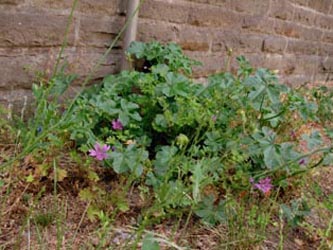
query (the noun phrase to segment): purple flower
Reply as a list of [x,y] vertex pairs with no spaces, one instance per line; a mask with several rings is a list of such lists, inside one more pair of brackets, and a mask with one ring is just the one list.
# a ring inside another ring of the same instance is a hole
[[300,166],[301,165],[306,165],[306,161],[307,162],[305,158],[303,158],[298,162]]
[[255,182],[250,182],[253,183],[253,186],[261,191],[265,194],[268,194],[272,188],[274,186],[271,183],[271,179],[268,177],[265,178],[258,181],[260,182],[254,183]]
[[101,161],[108,158],[107,152],[110,148],[111,147],[107,145],[103,145],[103,146],[98,143],[97,142],[94,146],[94,149],[90,149],[89,151],[89,155],[96,158],[97,160]]
[[290,136],[292,140],[296,140],[297,138],[296,134],[294,130],[293,129],[290,133]]
[[113,120],[112,123],[112,129],[117,130],[123,130],[123,125],[119,119],[115,120]]

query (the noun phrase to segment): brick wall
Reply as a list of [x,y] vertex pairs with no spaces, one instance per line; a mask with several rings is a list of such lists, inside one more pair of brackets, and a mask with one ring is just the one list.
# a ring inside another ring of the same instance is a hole
[[[195,77],[204,77],[212,73],[225,70],[227,58],[227,51],[232,49],[234,56],[245,55],[254,65],[279,70],[282,81],[291,84],[300,84],[306,82],[324,82],[333,79],[333,0],[146,0],[140,12],[138,32],[138,40],[145,41],[156,40],[164,42],[173,41],[179,43],[189,56],[201,61],[204,65],[196,69]],[[0,0],[0,103],[17,106],[24,100],[24,96],[31,97],[31,85],[36,71],[51,72],[62,42],[67,20],[71,9],[72,0]],[[74,18],[64,55],[69,63],[69,70],[84,77],[115,37],[124,23],[124,14],[121,7],[124,0],[79,0],[79,4],[74,14]],[[119,43],[93,78],[99,79],[106,74],[120,71],[121,43]],[[230,65],[234,67],[234,59]]]

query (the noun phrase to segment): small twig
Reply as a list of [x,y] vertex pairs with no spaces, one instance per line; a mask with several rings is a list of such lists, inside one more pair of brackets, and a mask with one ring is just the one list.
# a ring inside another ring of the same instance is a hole
[[10,209],[8,209],[1,215],[4,216],[10,212],[19,202],[23,195],[26,191],[30,185],[31,184],[27,184],[27,186],[25,188],[16,200],[9,208]]
[[28,235],[27,236],[28,240],[27,245],[28,243],[28,250],[32,249],[31,248],[31,230],[30,221],[30,217],[29,217],[27,222],[28,226],[27,224],[28,232],[27,233]]
[[82,215],[78,225],[76,229],[73,237],[71,241],[71,243],[72,247],[77,236],[79,228],[80,228],[82,223],[83,223],[84,218],[88,210],[91,203],[91,201],[89,201]]

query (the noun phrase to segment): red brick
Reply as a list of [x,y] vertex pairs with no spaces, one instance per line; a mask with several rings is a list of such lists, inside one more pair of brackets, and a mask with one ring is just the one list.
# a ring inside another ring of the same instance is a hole
[[21,4],[25,2],[25,0],[0,0],[0,4],[1,4],[16,5]]
[[294,55],[289,55],[269,54],[265,54],[263,64],[260,66],[263,66],[272,70],[279,70],[278,74],[281,75],[290,75],[294,73],[295,69],[295,64],[296,60]]
[[0,105],[8,111],[12,113],[13,114],[21,114],[25,100],[26,100],[28,105],[23,108],[25,108],[24,113],[24,118],[27,118],[31,113],[32,115],[34,111],[32,109],[31,105],[30,105],[33,101],[32,91],[27,89],[14,88],[10,90],[1,90],[0,101]]
[[299,38],[300,36],[300,25],[295,24],[295,23],[278,20],[276,20],[274,27],[274,28],[276,34],[294,38]]
[[272,18],[268,18],[264,16],[259,16],[245,15],[242,20],[242,28],[248,30],[246,31],[250,31],[267,34],[272,34],[274,33],[274,29],[271,27],[274,27],[275,20]]
[[[251,66],[255,68],[259,68],[266,67],[264,64],[265,59],[265,55],[261,53],[242,53],[243,56],[250,62]],[[236,58],[234,57],[235,61],[234,59],[233,69],[237,71],[237,70],[239,67],[237,61],[236,63]]]
[[[66,49],[64,54],[68,63],[68,67],[67,69],[69,72],[77,74],[81,80],[76,82],[77,85],[81,84],[83,79],[88,75],[89,75],[94,67],[99,61],[104,54],[106,49],[98,48],[88,48],[82,47],[73,50],[71,49]],[[119,63],[121,60],[122,51],[118,50],[113,50],[110,54],[106,56],[105,61],[101,62],[101,64],[97,70],[94,74],[93,72],[91,82],[97,79],[99,80],[108,74],[112,74],[120,71],[120,65]]]
[[[22,88],[27,89],[31,88],[32,81],[35,72],[40,71],[44,71],[47,62],[50,58],[50,56],[47,49],[29,49],[31,50],[17,48],[19,49],[0,49],[0,73],[1,77],[0,86],[1,89],[7,89]],[[54,54],[54,62],[56,58]]]
[[278,19],[287,20],[291,20],[293,16],[293,6],[286,0],[273,0],[271,3],[271,5],[270,16]]
[[318,43],[314,42],[302,41],[303,40],[290,39],[288,43],[287,49],[286,52],[291,54],[300,55],[311,55],[316,54],[320,47],[319,48]]
[[267,37],[263,42],[263,52],[273,53],[282,54],[284,51],[286,47],[287,43],[287,39],[282,37]]
[[300,74],[298,75],[294,74],[289,76],[283,77],[281,77],[281,81],[280,82],[288,85],[294,87],[300,86],[304,84],[310,83],[312,75],[310,74]]
[[149,0],[145,1],[141,9],[140,10],[140,17],[157,20],[166,21],[174,23],[186,23],[189,13],[189,9],[187,5],[182,4],[172,3],[161,1],[152,0]]
[[319,51],[319,55],[322,56],[332,56],[333,54],[333,44],[327,43],[321,43],[320,46]]
[[235,1],[233,0],[186,0],[187,2],[192,3],[197,3],[208,4],[212,5],[221,6],[225,7],[230,8],[230,2]]
[[208,75],[224,71],[225,69],[225,65],[227,58],[223,53],[210,54],[198,52],[191,52],[187,51],[186,54],[192,59],[200,61],[202,64],[202,66],[196,66],[194,69],[194,77],[207,77]]
[[[27,47],[54,46],[58,46],[62,44],[64,37],[68,16],[64,15],[56,15],[45,13],[20,13],[14,14],[6,12],[0,12],[0,47]],[[74,43],[74,38],[73,25],[68,37],[68,44],[71,45]]]
[[315,13],[312,11],[307,9],[301,8],[295,8],[295,11],[293,21],[299,23],[309,26],[313,26],[314,25]]
[[226,30],[222,32],[218,32],[214,33],[213,38],[213,42],[212,46],[213,52],[220,51],[226,52],[228,49],[232,49],[235,54],[245,53],[252,52],[261,52],[263,43],[265,36],[260,34],[246,33],[239,30]]
[[177,37],[176,33],[177,35],[178,26],[173,24],[167,24],[163,22],[158,21],[154,21],[147,19],[139,19],[138,30],[137,39],[140,41],[147,42],[155,40],[155,41],[166,42],[175,41]]
[[327,43],[331,43],[333,46],[333,31],[326,31],[323,36],[323,37],[322,41]]
[[[106,17],[96,18],[89,16],[82,16],[80,22],[79,41],[79,45],[89,46],[96,47],[109,47],[111,43],[120,31],[124,24],[125,19],[118,17]],[[117,46],[121,46],[121,43],[118,43]]]
[[291,2],[302,6],[307,6],[309,1],[310,0],[291,0]]
[[[120,6],[120,0],[100,0],[96,1],[86,0],[79,0],[77,6],[76,10],[80,12],[85,13],[94,14],[95,16],[100,15],[115,15]],[[31,0],[31,6],[36,9],[57,10],[61,11],[65,10],[69,11],[72,7],[74,1],[64,0]]]
[[274,29],[276,33],[277,34],[289,37],[313,41],[320,41],[321,37],[323,33],[321,30],[314,27],[307,27],[303,25],[296,23],[276,20]]
[[319,71],[325,73],[332,73],[333,71],[333,58],[321,58],[319,66]]
[[333,16],[323,15],[317,15],[316,17],[315,15],[314,22],[315,26],[325,29],[329,29],[333,30]]
[[320,57],[316,55],[298,55],[300,56],[295,56],[295,74],[300,74],[304,73],[309,74],[309,73],[313,74],[314,72],[318,71],[318,66],[320,61]]
[[[30,89],[36,72],[44,72],[49,75],[52,71],[59,52],[59,49],[32,48],[34,49],[0,49],[0,73],[1,77],[0,86],[1,89],[10,89],[15,88]],[[87,49],[83,47],[78,49],[68,48],[64,50],[63,58],[65,58],[67,62],[66,70],[73,74],[77,74],[82,79],[88,75],[94,66],[105,52],[105,49]],[[120,52],[114,51],[113,53],[107,56],[106,61],[102,63],[99,69],[93,74],[92,79],[98,79],[108,74],[113,73],[119,70]]]
[[323,31],[314,27],[309,28],[305,27],[300,27],[299,32],[301,40],[302,39],[310,41],[320,41],[323,34]]
[[230,1],[230,8],[238,12],[241,12],[254,15],[262,15],[266,14],[269,9],[269,1],[253,0],[249,0],[247,1]]
[[238,27],[241,25],[242,15],[227,10],[219,7],[209,6],[210,5],[199,7],[197,5],[193,5],[190,10],[190,12],[188,22],[189,24],[199,26],[218,27],[222,28],[223,27]]
[[199,51],[208,51],[210,46],[211,37],[209,29],[205,27],[206,28],[198,27],[190,27],[187,25],[180,25],[177,30],[178,36],[176,41],[184,50]]
[[309,0],[308,6],[320,12],[327,13],[330,9],[332,5],[332,1],[330,0]]

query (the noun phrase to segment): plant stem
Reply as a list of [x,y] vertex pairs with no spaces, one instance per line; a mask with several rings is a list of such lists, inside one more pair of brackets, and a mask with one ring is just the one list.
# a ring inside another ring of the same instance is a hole
[[320,152],[325,152],[329,151],[333,149],[333,146],[329,146],[331,147],[325,147],[317,149],[309,153],[308,153],[296,158],[296,159],[291,160],[284,164],[280,166],[269,170],[263,171],[260,173],[254,176],[254,178],[259,178],[257,177],[265,176],[271,174],[272,174],[277,171],[282,169],[291,164],[299,161],[304,158],[308,157]]
[[279,236],[280,237],[279,242],[279,250],[283,250],[283,243],[284,239],[283,232],[284,225],[283,216],[283,211],[280,207],[280,212],[279,217],[280,221]]
[[61,48],[61,49],[58,55],[56,63],[54,68],[53,73],[51,78],[55,76],[58,70],[58,68],[62,55],[64,51],[64,49],[67,45],[68,33],[69,35],[70,28],[73,18],[74,11],[78,2],[78,0],[74,0],[71,10],[66,27],[64,38]]

